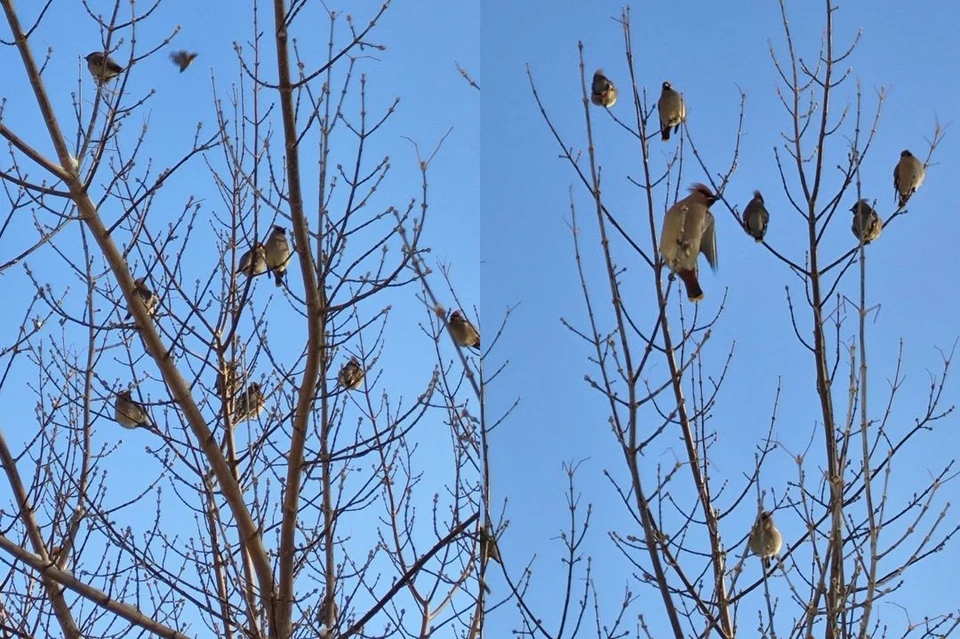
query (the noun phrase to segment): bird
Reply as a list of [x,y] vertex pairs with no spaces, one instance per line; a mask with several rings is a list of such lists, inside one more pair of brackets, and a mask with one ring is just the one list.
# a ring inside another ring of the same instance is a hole
[[455,342],[459,345],[479,349],[480,347],[480,334],[468,319],[458,310],[451,312],[448,322],[448,329]]
[[85,57],[89,71],[100,86],[116,77],[125,69],[121,65],[102,52],[92,52]]
[[758,518],[751,531],[748,540],[748,547],[752,553],[761,557],[765,569],[770,567],[770,558],[779,554],[782,546],[782,535],[775,525],[771,513],[768,511],[764,511],[759,514]]
[[356,357],[352,357],[340,370],[338,374],[338,382],[345,390],[354,390],[359,388],[363,381],[365,373],[360,363]]
[[319,622],[329,628],[333,627],[336,623],[339,615],[339,610],[336,602],[333,597],[328,597],[324,594],[321,598],[321,605],[319,611]]
[[903,150],[900,155],[900,159],[894,170],[894,180],[895,194],[898,199],[898,208],[904,207],[909,199],[921,186],[925,177],[925,170],[923,164],[908,150]]
[[617,90],[614,84],[607,77],[603,75],[602,69],[598,69],[593,76],[591,91],[591,101],[596,105],[607,108],[611,107],[616,103],[617,97]]
[[257,276],[264,273],[268,270],[266,258],[266,250],[263,245],[257,244],[254,249],[249,250],[241,256],[236,273],[246,275],[248,278]]
[[496,537],[485,525],[479,529],[479,539],[481,556],[503,565],[502,557],[501,557]]
[[753,237],[758,243],[763,241],[769,222],[769,212],[765,209],[763,196],[759,190],[755,190],[753,199],[749,202],[744,211],[743,216],[743,226],[747,233]]
[[249,385],[245,391],[235,398],[235,404],[233,414],[233,422],[236,424],[249,419],[255,419],[260,415],[265,405],[265,398],[258,383],[254,382]]
[[718,265],[715,226],[715,220],[708,208],[719,199],[706,185],[695,183],[690,188],[690,195],[678,201],[666,212],[661,233],[659,251],[667,267],[682,279],[689,300],[696,302],[703,298],[703,292],[699,284],[697,274],[697,260],[700,253],[704,254],[712,269],[716,271]]
[[243,385],[244,381],[239,371],[239,367],[236,361],[231,360],[224,362],[224,368],[218,372],[216,380],[216,391],[221,399],[226,400],[233,397]]
[[880,217],[870,205],[867,199],[861,199],[850,208],[853,213],[852,231],[855,237],[866,245],[877,239],[881,235],[883,223]]
[[284,278],[291,255],[291,250],[286,235],[286,229],[278,225],[275,225],[266,243],[266,262],[268,269],[273,272],[276,282],[276,287],[282,287],[284,282]]
[[662,85],[662,90],[661,95],[658,101],[658,110],[662,140],[667,142],[670,138],[671,128],[675,134],[678,131],[681,123],[685,120],[686,116],[685,104],[681,94],[674,90],[669,81],[664,81]]
[[198,57],[198,53],[192,53],[185,50],[181,50],[170,54],[171,59],[177,66],[178,64],[181,73],[185,71],[192,61]]
[[[152,316],[155,312],[159,302],[159,298],[149,287],[146,283],[146,277],[139,277],[134,280],[135,287],[134,292],[136,296],[143,304],[148,315]],[[125,319],[129,319],[132,315],[132,311],[128,306],[128,312]]]
[[130,390],[125,390],[116,394],[115,403],[115,420],[122,426],[129,429],[134,429],[138,427],[150,428],[153,424],[144,407],[133,399]]

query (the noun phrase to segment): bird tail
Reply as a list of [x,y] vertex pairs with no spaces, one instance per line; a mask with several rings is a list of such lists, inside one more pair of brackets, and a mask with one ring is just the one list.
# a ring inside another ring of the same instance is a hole
[[692,270],[678,271],[679,276],[683,282],[687,293],[688,299],[693,302],[696,302],[704,298],[704,294],[699,284],[696,272]]
[[909,192],[907,195],[902,195],[902,193],[899,197],[899,208],[901,208],[905,206],[910,196]]
[[671,127],[668,125],[661,129],[662,140],[665,141],[669,141],[670,137]]
[[285,272],[280,271],[278,270],[274,270],[274,275],[277,288],[282,288],[284,283],[284,278]]

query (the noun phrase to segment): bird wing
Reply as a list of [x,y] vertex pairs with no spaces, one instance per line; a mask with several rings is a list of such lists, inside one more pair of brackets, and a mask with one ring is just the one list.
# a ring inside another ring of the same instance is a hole
[[900,175],[902,163],[902,158],[895,167],[893,172],[895,192],[895,201],[899,201],[900,195]]
[[705,214],[703,225],[703,230],[700,243],[700,251],[706,258],[712,269],[716,272],[718,264],[717,248],[714,217],[708,209]]
[[684,221],[686,210],[686,206],[678,203],[672,206],[665,214],[661,231],[659,251],[661,255],[670,267],[674,268],[679,248],[678,242],[683,232]]

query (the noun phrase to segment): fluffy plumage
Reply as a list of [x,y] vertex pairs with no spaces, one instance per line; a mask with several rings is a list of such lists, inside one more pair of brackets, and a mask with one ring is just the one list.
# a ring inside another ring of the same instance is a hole
[[617,97],[617,90],[614,84],[607,77],[603,75],[602,69],[598,69],[595,73],[593,77],[591,89],[591,101],[596,105],[607,108],[611,107],[616,103]]
[[861,199],[850,208],[853,213],[852,231],[857,240],[862,240],[864,245],[868,244],[877,239],[881,235],[883,223],[879,216],[866,199]]
[[703,298],[703,292],[699,285],[697,259],[702,252],[714,271],[718,265],[717,246],[714,217],[708,208],[718,199],[706,185],[697,183],[692,186],[688,196],[676,202],[665,214],[661,235],[659,251],[667,267],[683,280],[689,301],[698,301]]
[[894,186],[899,208],[904,207],[910,198],[921,186],[925,177],[925,170],[921,161],[908,150],[902,150],[900,159],[894,169]]
[[93,52],[84,57],[87,63],[88,69],[98,84],[103,84],[117,77],[124,69],[121,65],[102,52]]
[[768,227],[769,221],[769,213],[765,208],[763,196],[760,191],[756,190],[753,199],[749,202],[744,211],[743,218],[743,225],[746,232],[754,238],[758,242],[762,242]]
[[686,119],[686,111],[684,101],[680,93],[673,89],[671,84],[665,80],[662,85],[662,90],[661,95],[658,101],[658,110],[662,140],[666,141],[670,140],[671,128],[675,134],[679,130],[681,123]]
[[461,346],[480,349],[480,334],[468,319],[458,310],[451,313],[448,322],[448,328],[451,335],[456,343]]

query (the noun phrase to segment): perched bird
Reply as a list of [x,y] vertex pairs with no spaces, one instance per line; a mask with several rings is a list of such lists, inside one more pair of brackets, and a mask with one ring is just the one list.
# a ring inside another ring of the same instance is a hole
[[[152,316],[155,312],[159,302],[159,298],[149,287],[146,283],[146,277],[135,278],[135,294],[144,305],[148,315]],[[132,311],[128,306],[128,312],[125,319],[129,319],[132,315]]]
[[263,245],[257,244],[255,248],[247,251],[241,257],[236,273],[245,275],[249,278],[265,273],[268,270],[266,258],[266,250]]
[[236,424],[249,419],[255,419],[260,415],[265,405],[265,398],[258,383],[254,382],[249,385],[245,391],[235,398],[235,403],[233,415],[233,422]]
[[124,69],[121,65],[102,52],[93,52],[86,56],[87,65],[90,72],[98,84],[103,84],[117,77]]
[[115,399],[115,420],[122,426],[129,429],[134,429],[141,426],[147,428],[152,427],[152,422],[144,407],[134,400],[130,390],[118,392]]
[[181,73],[185,71],[192,61],[198,57],[198,53],[192,53],[185,50],[181,50],[170,54],[171,59],[177,66],[178,64]]
[[320,623],[330,628],[336,625],[339,614],[338,606],[333,597],[328,597],[324,594],[321,600],[321,605],[318,614]]
[[602,73],[602,69],[598,69],[593,76],[591,91],[591,101],[596,105],[608,108],[612,107],[616,103],[617,97],[617,90],[613,83]]
[[338,382],[345,390],[354,390],[360,387],[364,378],[365,373],[360,363],[356,357],[352,357],[340,370],[338,374]]
[[479,528],[479,538],[481,557],[485,557],[502,565],[503,563],[500,553],[496,537],[486,526]]
[[226,400],[233,397],[239,390],[243,386],[244,382],[240,373],[238,362],[230,360],[224,363],[224,369],[218,372],[216,380],[216,391],[221,399]]
[[912,194],[918,190],[925,178],[925,170],[923,164],[908,150],[902,150],[900,159],[894,170],[894,185],[899,207],[904,207]]
[[861,199],[849,209],[854,213],[853,218],[852,230],[855,237],[865,245],[877,239],[881,235],[883,223],[880,217],[870,205],[866,199]]
[[760,191],[756,190],[753,198],[746,207],[743,214],[743,226],[747,233],[753,237],[758,242],[762,242],[768,227],[769,219],[769,214],[764,205],[764,200]]
[[782,546],[782,536],[779,530],[775,527],[771,513],[767,511],[762,511],[748,537],[748,547],[752,553],[761,557],[765,569],[770,567],[770,558],[779,554]]
[[704,297],[698,281],[697,259],[700,253],[704,254],[713,270],[717,268],[717,249],[714,217],[708,208],[719,199],[707,186],[697,183],[691,186],[690,195],[676,202],[665,215],[661,233],[659,251],[669,269],[680,277],[683,281],[689,301],[698,301]]
[[681,94],[674,90],[669,82],[664,81],[662,85],[662,90],[661,95],[658,101],[658,110],[662,140],[669,141],[672,127],[675,134],[678,131],[681,123],[685,120],[686,116],[685,104]]
[[275,225],[266,243],[266,263],[268,268],[273,272],[276,282],[277,287],[282,287],[286,270],[291,257],[291,250],[286,235],[286,228]]
[[480,347],[480,336],[478,331],[466,317],[458,310],[451,313],[448,322],[448,329],[455,342],[459,345],[479,349]]

